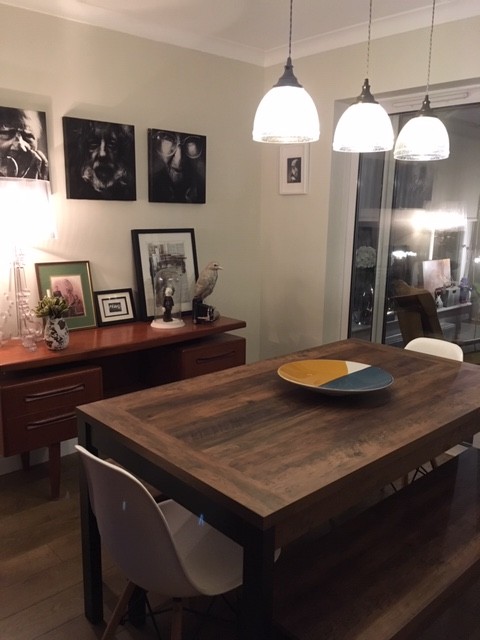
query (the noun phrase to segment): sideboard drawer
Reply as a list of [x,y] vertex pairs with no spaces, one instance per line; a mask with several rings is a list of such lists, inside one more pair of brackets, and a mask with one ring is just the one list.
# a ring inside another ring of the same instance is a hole
[[180,380],[218,371],[245,364],[245,359],[246,343],[245,339],[237,336],[226,334],[222,334],[193,345],[187,345],[177,348],[176,351],[178,358],[178,368],[176,372],[176,379]]
[[145,386],[154,386],[210,373],[245,364],[246,342],[244,338],[225,333],[204,339],[183,344],[166,347],[149,351],[145,359]]
[[0,453],[6,456],[17,454],[74,437],[76,432],[75,406],[101,399],[102,395],[102,372],[100,367],[83,367],[61,373],[39,376],[0,385],[1,428]]

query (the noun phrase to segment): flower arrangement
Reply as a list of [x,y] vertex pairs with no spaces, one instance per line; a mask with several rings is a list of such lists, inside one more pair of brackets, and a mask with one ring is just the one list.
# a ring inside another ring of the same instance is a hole
[[360,246],[356,252],[356,268],[371,268],[375,267],[376,263],[376,252],[374,248],[370,246]]
[[64,297],[60,296],[53,296],[46,294],[39,302],[33,311],[36,317],[62,318],[69,310],[70,306]]

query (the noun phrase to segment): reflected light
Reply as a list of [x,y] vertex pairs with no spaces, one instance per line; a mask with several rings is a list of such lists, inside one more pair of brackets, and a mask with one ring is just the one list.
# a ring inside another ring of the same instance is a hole
[[396,259],[405,259],[408,257],[416,257],[417,253],[412,251],[396,250],[392,252],[392,257]]
[[453,229],[462,227],[466,227],[467,221],[464,213],[457,210],[438,209],[440,210],[416,210],[411,219],[412,226],[415,231],[428,230],[432,231]]

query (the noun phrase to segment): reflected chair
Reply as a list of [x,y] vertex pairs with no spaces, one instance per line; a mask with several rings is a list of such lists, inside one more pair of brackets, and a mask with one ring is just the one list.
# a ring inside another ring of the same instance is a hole
[[101,640],[113,639],[117,627],[124,615],[129,601],[136,587],[173,599],[170,640],[181,640],[182,612],[182,599],[195,596],[213,596],[227,593],[241,585],[243,578],[243,548],[171,499],[158,504],[139,480],[122,468],[94,456],[84,448],[77,445],[87,481],[90,500],[97,522],[102,541],[115,563],[125,575],[128,581],[103,635]]
[[419,337],[427,337],[440,339],[444,339],[444,333],[439,320],[434,299],[431,293],[426,290],[416,289],[411,293],[396,295],[394,298],[395,309],[404,344],[408,344],[413,339]]

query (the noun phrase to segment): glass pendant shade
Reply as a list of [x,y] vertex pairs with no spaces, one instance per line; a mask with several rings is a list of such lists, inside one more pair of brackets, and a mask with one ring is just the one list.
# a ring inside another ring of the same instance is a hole
[[433,115],[427,95],[418,114],[407,122],[399,133],[395,146],[394,153],[395,160],[412,161],[431,161],[445,159],[449,157],[450,150],[449,145],[449,136],[446,128],[439,118]]
[[366,79],[362,89],[362,93],[355,104],[351,105],[341,116],[336,127],[333,142],[333,150],[341,152],[360,153],[380,152],[392,150],[394,141],[394,134],[392,125],[389,115],[381,105],[375,101],[371,93],[368,79]]
[[319,139],[320,129],[318,114],[314,103],[310,95],[298,82],[292,71],[293,67],[289,56],[284,73],[275,86],[267,92],[261,101],[257,109],[254,120],[252,136],[254,141],[269,143],[287,144],[298,143],[309,143]]

